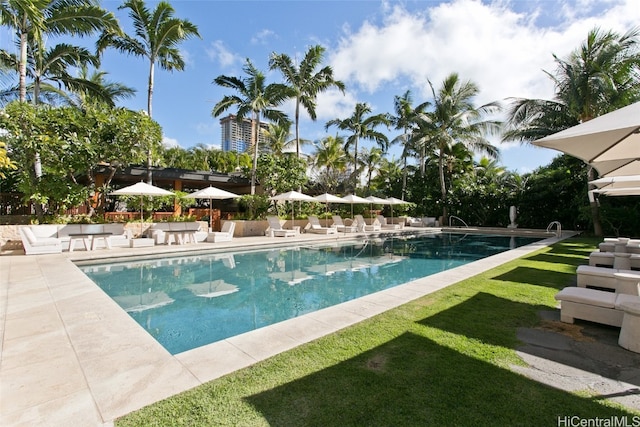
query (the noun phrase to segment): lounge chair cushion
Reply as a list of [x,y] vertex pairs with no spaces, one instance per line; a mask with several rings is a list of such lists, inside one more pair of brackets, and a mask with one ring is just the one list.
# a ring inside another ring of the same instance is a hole
[[563,289],[557,294],[555,295],[555,299],[561,301],[569,301],[577,303],[613,309],[616,305],[616,298],[618,294],[611,292],[597,290],[586,288],[568,287]]

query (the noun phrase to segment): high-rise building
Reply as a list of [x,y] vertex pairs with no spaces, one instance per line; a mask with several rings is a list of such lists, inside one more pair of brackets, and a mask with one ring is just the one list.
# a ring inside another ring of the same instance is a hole
[[[236,115],[230,115],[220,119],[221,129],[221,147],[223,151],[233,151],[240,153],[247,151],[250,148],[251,144],[252,120],[245,118],[239,123]],[[264,135],[260,132],[258,141],[261,146],[264,142]],[[260,126],[262,130],[268,129],[268,124],[261,121]]]

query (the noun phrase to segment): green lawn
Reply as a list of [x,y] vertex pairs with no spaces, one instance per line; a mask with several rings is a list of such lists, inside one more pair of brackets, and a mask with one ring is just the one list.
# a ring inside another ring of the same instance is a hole
[[583,418],[601,418],[634,414],[586,395],[567,393],[528,379],[510,370],[510,365],[523,363],[514,351],[518,344],[516,328],[535,326],[541,322],[537,312],[555,307],[554,293],[574,280],[576,266],[585,263],[588,254],[597,244],[597,239],[578,238],[567,240],[454,285],[353,326],[123,417],[116,422],[116,426],[448,426],[557,426],[559,416],[577,415]]

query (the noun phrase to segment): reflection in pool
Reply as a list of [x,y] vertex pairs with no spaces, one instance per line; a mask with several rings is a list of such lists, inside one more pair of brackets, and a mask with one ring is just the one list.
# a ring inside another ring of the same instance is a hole
[[175,354],[262,327],[389,288],[513,248],[540,240],[539,238],[484,235],[431,234],[408,237],[377,239],[264,250],[248,252],[203,254],[126,262],[79,265],[81,269],[169,351]]

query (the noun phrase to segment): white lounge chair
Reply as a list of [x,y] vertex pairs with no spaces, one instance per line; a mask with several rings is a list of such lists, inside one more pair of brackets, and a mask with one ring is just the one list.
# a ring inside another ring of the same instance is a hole
[[640,296],[621,293],[616,293],[585,288],[573,287],[568,287],[561,290],[554,298],[561,303],[561,321],[567,323],[574,323],[574,319],[580,319],[618,327],[622,325],[624,314],[622,304],[631,302],[640,303]]
[[336,228],[339,231],[346,232],[356,232],[358,228],[354,225],[345,225],[340,215],[333,215],[332,218],[333,222],[332,227]]
[[362,215],[356,215],[355,214],[354,219],[357,224],[358,231],[381,231],[381,226],[378,220],[376,219],[373,220],[372,224],[367,224]]
[[235,221],[225,221],[222,226],[220,232],[212,232],[208,233],[207,242],[219,242],[232,241],[234,235],[235,227]]
[[577,286],[582,288],[591,287],[606,288],[619,293],[632,294],[638,295],[638,286],[640,283],[640,271],[636,271],[627,269],[623,269],[603,267],[595,267],[587,265],[581,265],[576,269],[577,277]]
[[401,224],[396,224],[388,223],[387,219],[382,215],[377,215],[376,217],[380,224],[382,229],[399,229],[403,228]]
[[296,230],[288,229],[284,229],[281,224],[279,218],[274,216],[267,216],[268,224],[269,222],[269,227],[266,233],[271,237],[294,237],[298,234]]
[[310,227],[308,230],[309,232],[319,234],[335,234],[339,231],[334,227],[323,227],[316,216],[309,216],[308,219]]

